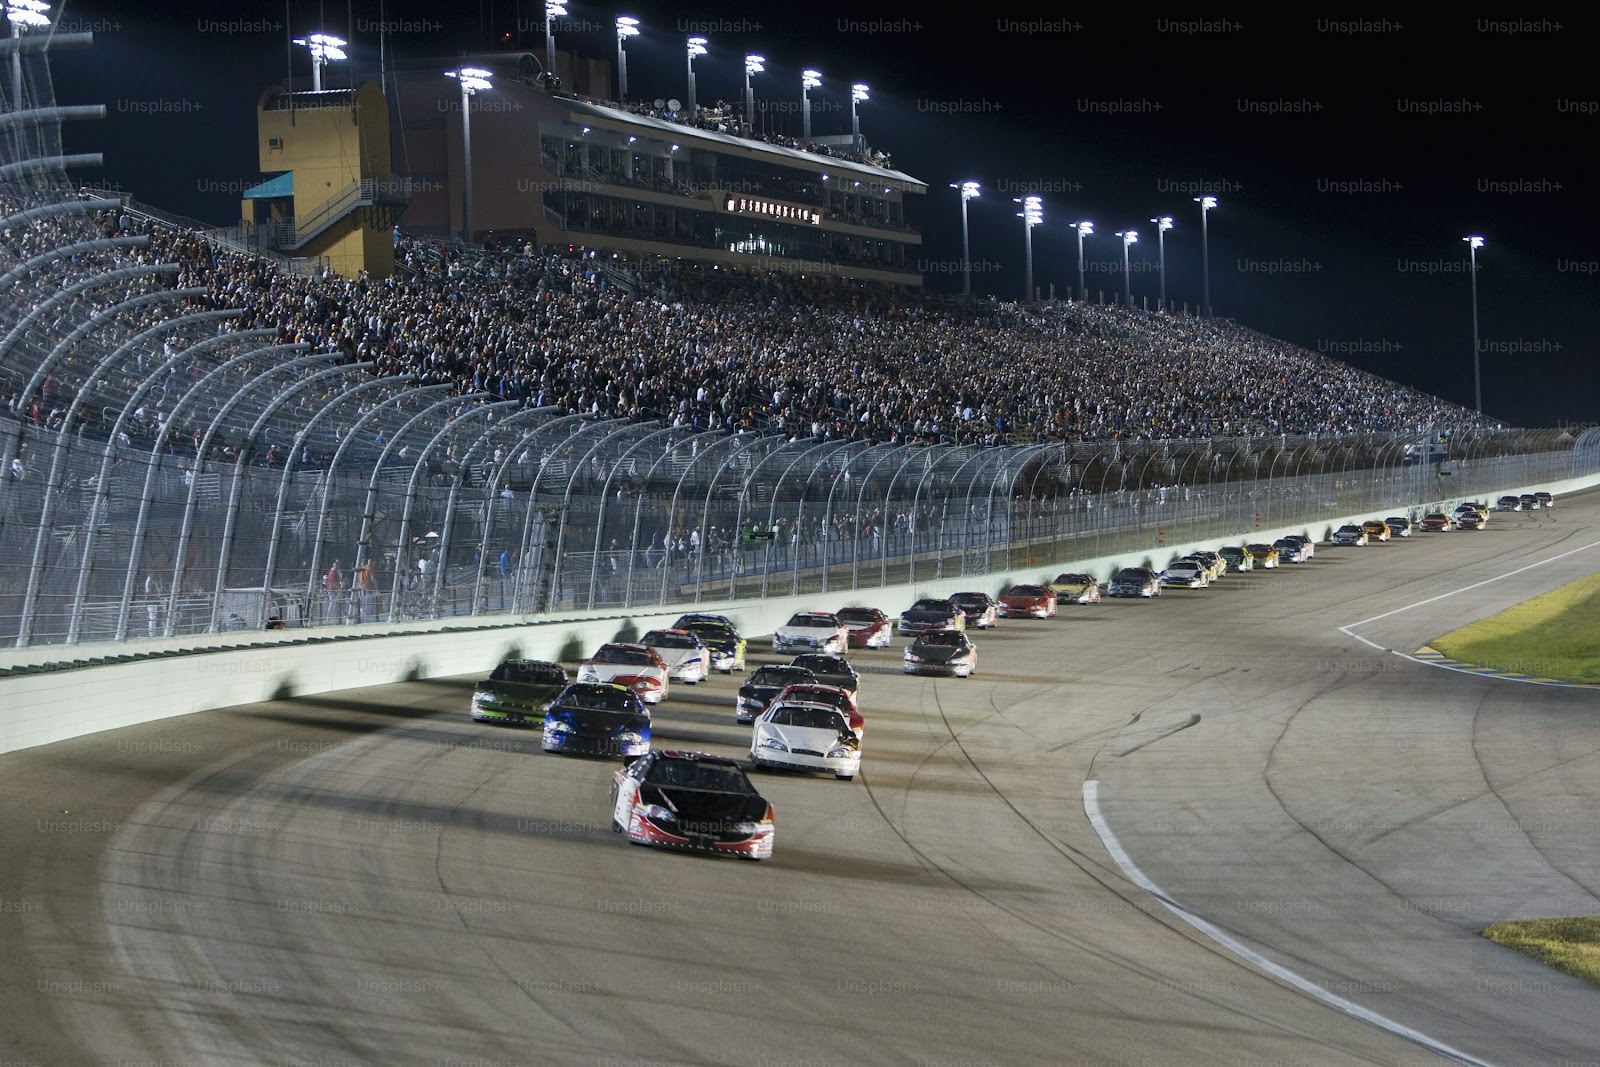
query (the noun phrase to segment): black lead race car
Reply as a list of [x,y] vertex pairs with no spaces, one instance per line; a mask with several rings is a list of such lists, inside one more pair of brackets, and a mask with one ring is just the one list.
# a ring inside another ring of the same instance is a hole
[[626,833],[631,843],[739,856],[755,860],[771,857],[776,821],[772,805],[758,793],[742,768],[731,759],[704,753],[657,751],[616,772],[613,783],[612,829]]

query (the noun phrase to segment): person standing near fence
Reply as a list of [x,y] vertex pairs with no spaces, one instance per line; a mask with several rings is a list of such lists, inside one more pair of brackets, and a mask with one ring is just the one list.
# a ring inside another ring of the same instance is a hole
[[355,582],[360,598],[357,622],[374,621],[376,581],[371,561],[369,557],[359,568],[355,577]]
[[332,621],[338,621],[340,614],[338,603],[340,593],[345,587],[339,560],[335,560],[324,577],[325,597],[325,616]]
[[145,607],[147,626],[147,636],[154,638],[159,635],[160,623],[160,610],[159,599],[161,592],[160,584],[152,573],[147,573],[142,586],[142,598],[145,602]]

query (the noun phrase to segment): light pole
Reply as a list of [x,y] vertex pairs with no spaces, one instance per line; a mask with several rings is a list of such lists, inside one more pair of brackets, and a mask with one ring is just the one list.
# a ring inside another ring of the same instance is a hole
[[1202,219],[1203,277],[1203,315],[1207,318],[1211,317],[1211,305],[1209,287],[1209,259],[1207,219],[1209,211],[1217,206],[1217,199],[1213,196],[1201,196],[1192,198],[1201,205]]
[[703,37],[693,36],[687,39],[686,61],[687,65],[687,113],[692,116],[697,112],[696,89],[696,83],[693,65],[693,61],[697,56],[707,54],[707,39]]
[[553,31],[553,20],[558,17],[566,17],[568,13],[564,0],[545,0],[544,6],[545,16],[546,60],[546,72],[549,78],[557,78],[556,69],[556,55]]
[[1123,250],[1123,268],[1125,287],[1125,295],[1124,304],[1131,311],[1131,281],[1129,247],[1138,241],[1138,232],[1133,230],[1127,231],[1119,231],[1114,235],[1122,238]]
[[344,40],[326,34],[314,34],[302,39],[295,39],[294,43],[309,47],[312,58],[313,91],[321,92],[322,88],[322,70],[329,61],[341,61],[348,58],[343,50]]
[[1484,246],[1485,240],[1482,236],[1470,236],[1462,238],[1469,246],[1469,262],[1471,278],[1473,347],[1475,391],[1475,410],[1481,415],[1483,409],[1482,400],[1478,309],[1476,279],[1476,250]]
[[970,275],[970,249],[968,223],[968,201],[982,195],[978,181],[967,181],[959,183],[950,183],[951,188],[960,189],[962,215],[963,253],[963,296],[971,296]]
[[852,133],[852,145],[854,150],[858,155],[862,153],[862,147],[857,107],[858,103],[869,99],[869,86],[863,83],[852,84],[851,105]]
[[822,86],[821,75],[817,70],[807,69],[802,71],[802,113],[803,131],[802,138],[803,142],[809,142],[811,137],[811,107],[808,90]]
[[1169,216],[1160,216],[1149,220],[1157,224],[1158,232],[1158,246],[1159,276],[1160,282],[1158,311],[1165,313],[1166,305],[1164,243],[1164,234],[1174,226],[1174,220]]
[[1088,304],[1085,280],[1084,237],[1093,234],[1094,230],[1092,221],[1082,220],[1073,224],[1077,237],[1079,294],[1082,301]]
[[492,89],[491,72],[482,68],[465,67],[445,72],[446,76],[454,78],[460,83],[463,133],[463,165],[464,177],[463,200],[463,238],[465,243],[471,244],[473,236],[473,185],[470,122],[470,98],[478,92]]
[[1024,303],[1032,302],[1033,298],[1033,271],[1031,245],[1031,229],[1043,221],[1042,199],[1038,196],[1030,196],[1025,198],[1013,198],[1014,203],[1023,204],[1023,210],[1016,214],[1024,220],[1025,246],[1025,286]]
[[617,40],[618,68],[618,78],[619,86],[618,101],[625,103],[627,96],[627,65],[625,47],[626,38],[640,35],[638,18],[629,16],[618,16],[615,23]]
[[12,65],[13,83],[11,108],[14,112],[24,110],[22,99],[22,70],[20,46],[17,42],[24,28],[38,28],[49,26],[51,21],[47,13],[51,5],[40,0],[6,0],[6,18],[10,23],[11,35],[14,40]]
[[744,70],[745,117],[748,134],[753,136],[754,130],[754,107],[752,77],[755,73],[764,72],[764,57],[756,54],[745,55]]

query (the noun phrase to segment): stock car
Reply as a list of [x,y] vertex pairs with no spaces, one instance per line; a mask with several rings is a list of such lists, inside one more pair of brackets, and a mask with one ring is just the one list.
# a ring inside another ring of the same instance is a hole
[[804,654],[795,657],[791,665],[809,670],[817,683],[838,687],[854,694],[859,691],[859,676],[849,661],[841,656],[821,654]]
[[840,609],[836,614],[847,629],[847,640],[850,647],[869,648],[882,648],[892,644],[894,620],[878,608],[855,606]]
[[753,765],[760,769],[775,768],[830,772],[839,780],[851,780],[859,770],[861,759],[861,738],[851,727],[845,714],[834,706],[783,701],[774,703],[754,724],[750,754]]
[[985,592],[955,592],[948,599],[963,612],[968,624],[981,630],[993,627],[998,619],[998,603]]
[[1255,562],[1250,553],[1240,546],[1224,546],[1217,552],[1227,563],[1231,571],[1237,572],[1253,570]]
[[709,654],[711,667],[723,674],[746,670],[747,640],[740,635],[735,627],[722,616],[692,614],[683,616],[674,624],[673,629],[685,630],[694,634],[704,643]]
[[1456,520],[1457,529],[1481,529],[1486,526],[1487,518],[1484,513],[1472,511],[1460,514]]
[[1553,495],[1547,491],[1537,491],[1534,495],[1538,504],[1544,509],[1550,509],[1554,507]]
[[1074,603],[1081,604],[1098,603],[1101,598],[1101,590],[1097,579],[1088,574],[1073,572],[1065,572],[1058,575],[1048,586],[1049,590],[1056,594],[1058,603]]
[[763,712],[782,691],[792,685],[815,681],[815,675],[806,668],[789,665],[766,665],[757,669],[739,689],[736,698],[736,722],[750,723]]
[[1523,494],[1518,498],[1522,506],[1522,510],[1527,511],[1539,510],[1541,506],[1539,499],[1535,494]]
[[571,753],[619,757],[629,760],[648,754],[651,741],[651,715],[633,691],[621,685],[577,682],[569,685],[549,703],[545,713],[541,747],[544,752]]
[[711,660],[709,650],[698,636],[687,630],[666,629],[648,631],[639,642],[656,653],[667,666],[669,679],[691,685],[697,684],[709,677]]
[[858,710],[856,692],[836,686],[813,682],[802,682],[788,686],[769,703],[769,707],[784,703],[815,704],[836,707],[849,721],[852,729],[861,737],[864,733],[864,718]]
[[604,645],[579,667],[577,682],[610,682],[631,688],[646,704],[656,704],[667,697],[669,690],[668,667],[658,654],[643,644],[612,642]]
[[1246,550],[1251,556],[1256,567],[1267,569],[1276,569],[1279,565],[1279,552],[1274,545],[1262,543],[1253,543],[1246,546]]
[[774,652],[819,652],[844,654],[848,647],[848,629],[836,615],[828,612],[804,611],[795,614],[773,633],[772,646]]
[[1454,521],[1448,516],[1441,512],[1426,514],[1420,522],[1418,528],[1424,532],[1448,532],[1455,528]]
[[953,601],[943,598],[921,598],[900,615],[897,626],[901,635],[916,635],[931,630],[954,629],[964,629],[966,621],[965,613]]
[[756,791],[743,769],[734,760],[710,754],[670,750],[651,752],[614,773],[612,789],[612,828],[636,844],[663,846],[710,853],[728,854],[759,860],[771,857],[775,832],[775,815],[772,805]]
[[1160,596],[1162,587],[1158,575],[1147,567],[1128,567],[1115,572],[1109,584],[1108,594],[1113,598],[1130,597],[1153,598]]
[[1392,537],[1403,538],[1410,538],[1412,530],[1412,524],[1408,518],[1401,516],[1395,516],[1384,518],[1385,524],[1390,528]]
[[1035,584],[1018,584],[1008,588],[999,599],[997,614],[1003,618],[1023,617],[1044,618],[1054,617],[1057,610],[1057,596],[1049,587]]
[[1179,558],[1183,561],[1193,563],[1199,567],[1206,576],[1208,584],[1221,576],[1224,565],[1219,557],[1214,554],[1195,552]]
[[1162,586],[1177,586],[1191,588],[1206,588],[1210,583],[1210,578],[1202,564],[1196,560],[1180,559],[1174,561],[1160,573],[1159,580]]
[[1285,537],[1275,541],[1272,547],[1277,550],[1280,563],[1288,563],[1299,564],[1307,561],[1305,547],[1300,541]]
[[1362,527],[1368,536],[1369,542],[1388,542],[1391,537],[1391,532],[1385,521],[1373,519],[1363,522]]
[[1496,510],[1507,512],[1519,512],[1523,510],[1520,497],[1513,495],[1504,495],[1498,499]]
[[966,678],[974,674],[977,662],[977,650],[964,632],[951,630],[925,633],[905,650],[903,661],[903,673],[945,675]]
[[1330,544],[1337,546],[1365,546],[1369,543],[1366,531],[1360,526],[1350,524],[1342,526],[1334,532],[1330,539]]
[[1297,542],[1303,547],[1302,561],[1311,560],[1315,555],[1315,542],[1308,534],[1287,534],[1284,539]]
[[514,659],[504,661],[496,667],[489,677],[476,684],[471,701],[471,716],[475,721],[519,725],[530,725],[542,719],[544,706],[571,681],[565,669],[557,663],[535,660]]

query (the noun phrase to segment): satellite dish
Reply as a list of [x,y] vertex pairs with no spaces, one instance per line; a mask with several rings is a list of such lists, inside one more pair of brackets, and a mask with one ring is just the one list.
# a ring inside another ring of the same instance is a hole
[[653,105],[657,110],[664,108],[666,103],[664,99],[660,98],[656,98]]
[[675,112],[681,110],[682,106],[680,102],[675,97],[667,101],[666,105],[668,110]]

